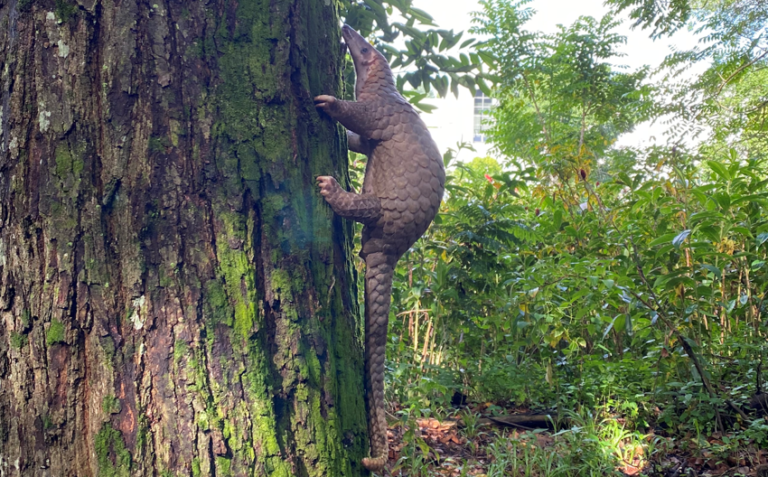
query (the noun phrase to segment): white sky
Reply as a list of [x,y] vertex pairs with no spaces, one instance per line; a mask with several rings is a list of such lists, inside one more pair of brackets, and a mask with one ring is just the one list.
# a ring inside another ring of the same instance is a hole
[[[695,37],[687,31],[680,31],[671,38],[653,41],[649,37],[650,32],[639,29],[632,30],[630,21],[626,20],[615,30],[627,38],[627,42],[619,50],[627,55],[619,59],[620,64],[628,66],[633,70],[644,65],[655,67],[674,49],[691,49],[695,44]],[[526,6],[536,11],[536,15],[523,27],[530,31],[556,32],[558,24],[569,25],[575,22],[579,16],[591,16],[599,19],[610,11],[601,0],[534,0]],[[427,12],[433,17],[440,28],[467,31],[472,25],[470,12],[480,11],[481,7],[476,0],[414,0],[413,5]],[[653,125],[649,123],[639,125],[634,131],[620,139],[619,145],[641,145],[655,142],[664,143],[662,134],[666,126],[657,123]],[[470,94],[463,90],[460,94]],[[466,33],[464,39],[471,37]],[[440,114],[438,109],[434,114]]]

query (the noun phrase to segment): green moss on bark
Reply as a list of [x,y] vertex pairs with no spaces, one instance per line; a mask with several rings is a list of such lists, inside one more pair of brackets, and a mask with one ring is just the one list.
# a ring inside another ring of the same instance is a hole
[[77,11],[77,6],[69,3],[65,0],[56,0],[55,7],[55,12],[56,16],[61,22],[66,23],[76,15]]
[[28,344],[28,338],[26,335],[16,332],[12,332],[10,337],[11,339],[11,346],[15,349],[20,350]]
[[224,323],[231,327],[232,323],[232,310],[221,282],[217,280],[211,280],[206,283],[205,295],[204,298],[206,311],[209,318],[209,323],[212,329],[218,323]]
[[231,459],[223,457],[216,457],[216,475],[224,477],[230,477],[234,474],[231,473]]
[[[220,217],[224,227],[221,234],[217,237],[217,253],[221,276],[224,283],[221,292],[227,297],[229,306],[222,309],[232,312],[227,314],[227,321],[230,326],[234,325],[234,330],[239,338],[246,340],[252,335],[257,316],[256,311],[256,292],[253,265],[247,253],[251,248],[246,232],[250,227],[244,223],[243,218],[235,214],[220,213]],[[218,303],[223,301],[219,290],[213,290],[217,294],[210,298]]]
[[31,314],[30,310],[25,308],[22,312],[21,317],[21,322],[22,328],[26,330],[30,327],[32,322],[31,318]]
[[99,477],[129,477],[132,464],[132,457],[130,452],[126,448],[120,432],[112,427],[109,423],[105,423],[94,438],[95,451],[97,459],[99,471]]
[[184,358],[188,356],[189,352],[189,345],[185,342],[181,340],[176,340],[174,344],[174,362],[178,365]]
[[51,321],[48,329],[46,333],[46,343],[50,346],[59,343],[65,342],[65,326],[63,322],[55,318],[51,320]]
[[121,409],[121,405],[120,400],[116,397],[112,395],[108,395],[103,398],[102,403],[102,409],[105,414],[116,414],[120,413]]
[[49,430],[54,427],[54,425],[53,421],[49,415],[48,414],[44,414],[41,418],[43,425],[43,429],[45,430]]
[[149,437],[149,423],[148,419],[145,414],[141,413],[138,419],[138,428],[136,437],[135,452],[137,452],[144,448],[146,444],[147,445]]
[[57,146],[55,153],[55,171],[57,176],[61,178],[66,178],[71,172],[76,178],[80,175],[84,167],[84,162],[82,157],[77,157],[73,154],[65,143],[62,143]]

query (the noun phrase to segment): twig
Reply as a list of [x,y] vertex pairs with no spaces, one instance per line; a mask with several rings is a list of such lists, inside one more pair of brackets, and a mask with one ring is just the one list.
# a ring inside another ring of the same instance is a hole
[[745,64],[740,67],[721,83],[716,93],[716,96],[720,94],[723,88],[737,75],[742,71],[760,60],[768,55],[768,49],[764,53]]

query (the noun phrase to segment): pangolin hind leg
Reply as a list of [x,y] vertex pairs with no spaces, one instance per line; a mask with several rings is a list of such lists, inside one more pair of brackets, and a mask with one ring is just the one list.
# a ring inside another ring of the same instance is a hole
[[365,257],[366,264],[365,285],[365,358],[366,390],[371,451],[371,457],[363,459],[362,464],[371,471],[382,470],[388,459],[387,427],[384,406],[384,366],[387,336],[388,318],[390,308],[393,272],[396,259],[382,253],[371,253]]
[[371,154],[371,146],[370,141],[353,132],[348,130],[347,133],[348,147],[350,151],[368,156]]

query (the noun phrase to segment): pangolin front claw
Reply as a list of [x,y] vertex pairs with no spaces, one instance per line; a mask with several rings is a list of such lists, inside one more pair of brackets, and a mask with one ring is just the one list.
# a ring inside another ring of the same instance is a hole
[[333,109],[335,105],[337,100],[334,96],[326,95],[319,95],[314,98],[315,106],[320,109],[327,113]]
[[341,188],[335,178],[331,176],[317,176],[318,185],[320,186],[320,192],[323,197],[327,197],[341,191]]

